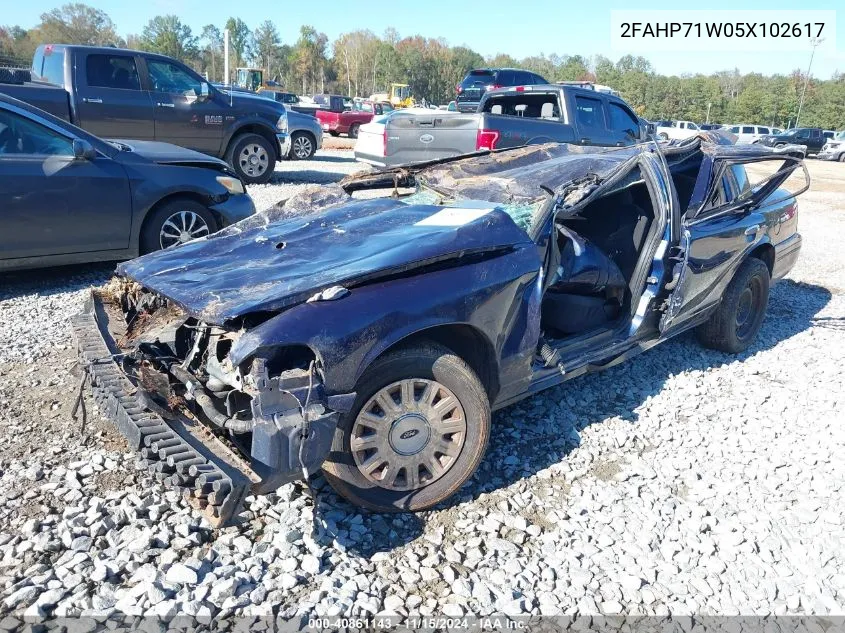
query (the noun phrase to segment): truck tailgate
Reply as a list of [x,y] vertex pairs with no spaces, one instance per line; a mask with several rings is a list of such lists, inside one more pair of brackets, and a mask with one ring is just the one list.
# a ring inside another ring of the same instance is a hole
[[475,151],[479,117],[475,114],[467,114],[433,111],[432,114],[398,115],[391,116],[387,122],[387,164],[391,166],[408,164],[454,156]]

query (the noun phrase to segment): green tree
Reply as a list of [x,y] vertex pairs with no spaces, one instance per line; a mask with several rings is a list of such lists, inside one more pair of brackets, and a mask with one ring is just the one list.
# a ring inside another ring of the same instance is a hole
[[160,53],[187,62],[195,62],[199,53],[197,38],[193,35],[190,27],[182,23],[177,15],[167,15],[153,17],[142,30],[141,43],[145,50]]
[[34,30],[32,37],[38,44],[45,43],[55,43],[93,45],[120,45],[124,42],[117,34],[115,26],[109,16],[103,11],[81,3],[70,3],[42,14],[40,23]]
[[[253,45],[252,34],[249,28],[244,21],[239,18],[234,18],[230,17],[225,24],[225,29],[229,31],[230,55],[230,72],[234,72],[235,68],[246,64],[246,60],[251,57]],[[225,80],[231,82],[231,76]]]
[[279,55],[280,39],[278,32],[274,23],[269,20],[264,20],[253,33],[254,53],[257,66],[263,68],[268,75],[265,79],[271,79],[270,75],[277,76],[281,74],[279,66],[276,62]]

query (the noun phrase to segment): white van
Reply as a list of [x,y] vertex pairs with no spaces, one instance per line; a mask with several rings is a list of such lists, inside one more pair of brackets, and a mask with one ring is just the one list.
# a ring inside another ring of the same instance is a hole
[[780,131],[766,126],[748,125],[734,125],[726,128],[728,131],[737,136],[736,144],[748,144],[753,143],[762,136],[778,133]]

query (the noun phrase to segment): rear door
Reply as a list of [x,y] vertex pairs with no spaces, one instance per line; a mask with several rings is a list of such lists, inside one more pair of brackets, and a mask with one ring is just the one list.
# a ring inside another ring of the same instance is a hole
[[[779,209],[809,187],[809,177],[805,188],[791,194],[778,191],[779,187],[803,162],[790,156],[763,154],[757,156],[705,156],[696,186],[707,183],[702,200],[693,200],[681,221],[679,252],[671,283],[675,286],[660,324],[661,331],[668,332],[707,313],[721,298],[736,269],[751,250],[764,241],[780,220],[772,209]],[[745,166],[754,163],[769,163],[765,168],[771,175],[756,182],[750,180]]]
[[149,77],[149,94],[154,106],[155,140],[163,141],[215,155],[219,153],[222,145],[227,114],[232,116],[228,105],[217,92],[206,86],[207,98],[202,98],[204,79],[183,65],[160,58],[145,57],[144,60]]
[[75,78],[76,112],[79,125],[88,131],[100,137],[150,140],[154,138],[153,108],[149,93],[142,89],[138,57],[129,53],[90,53],[73,51],[75,62]]
[[121,165],[110,158],[99,154],[91,160],[75,160],[73,154],[73,138],[49,122],[36,119],[15,108],[0,108],[0,188],[3,192],[3,201],[0,205],[0,258],[32,257],[128,248],[132,207],[128,179]]

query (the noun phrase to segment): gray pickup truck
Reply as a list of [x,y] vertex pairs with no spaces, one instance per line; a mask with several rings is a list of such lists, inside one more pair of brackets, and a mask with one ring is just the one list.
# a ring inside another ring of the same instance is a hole
[[484,95],[475,114],[437,111],[398,110],[361,127],[355,150],[356,159],[380,167],[393,167],[440,159],[482,150],[499,149],[551,142],[560,142],[598,146],[626,146],[645,140],[648,133],[647,124],[637,116],[626,102],[617,96],[585,87],[561,84],[545,84],[488,90]]
[[271,100],[220,91],[181,62],[159,54],[113,48],[48,44],[39,46],[34,55],[31,71],[32,81],[0,82],[0,91],[68,121],[99,137],[164,141],[225,159],[245,183],[265,183],[271,178],[276,161],[288,155],[290,144],[287,114],[284,106]]

